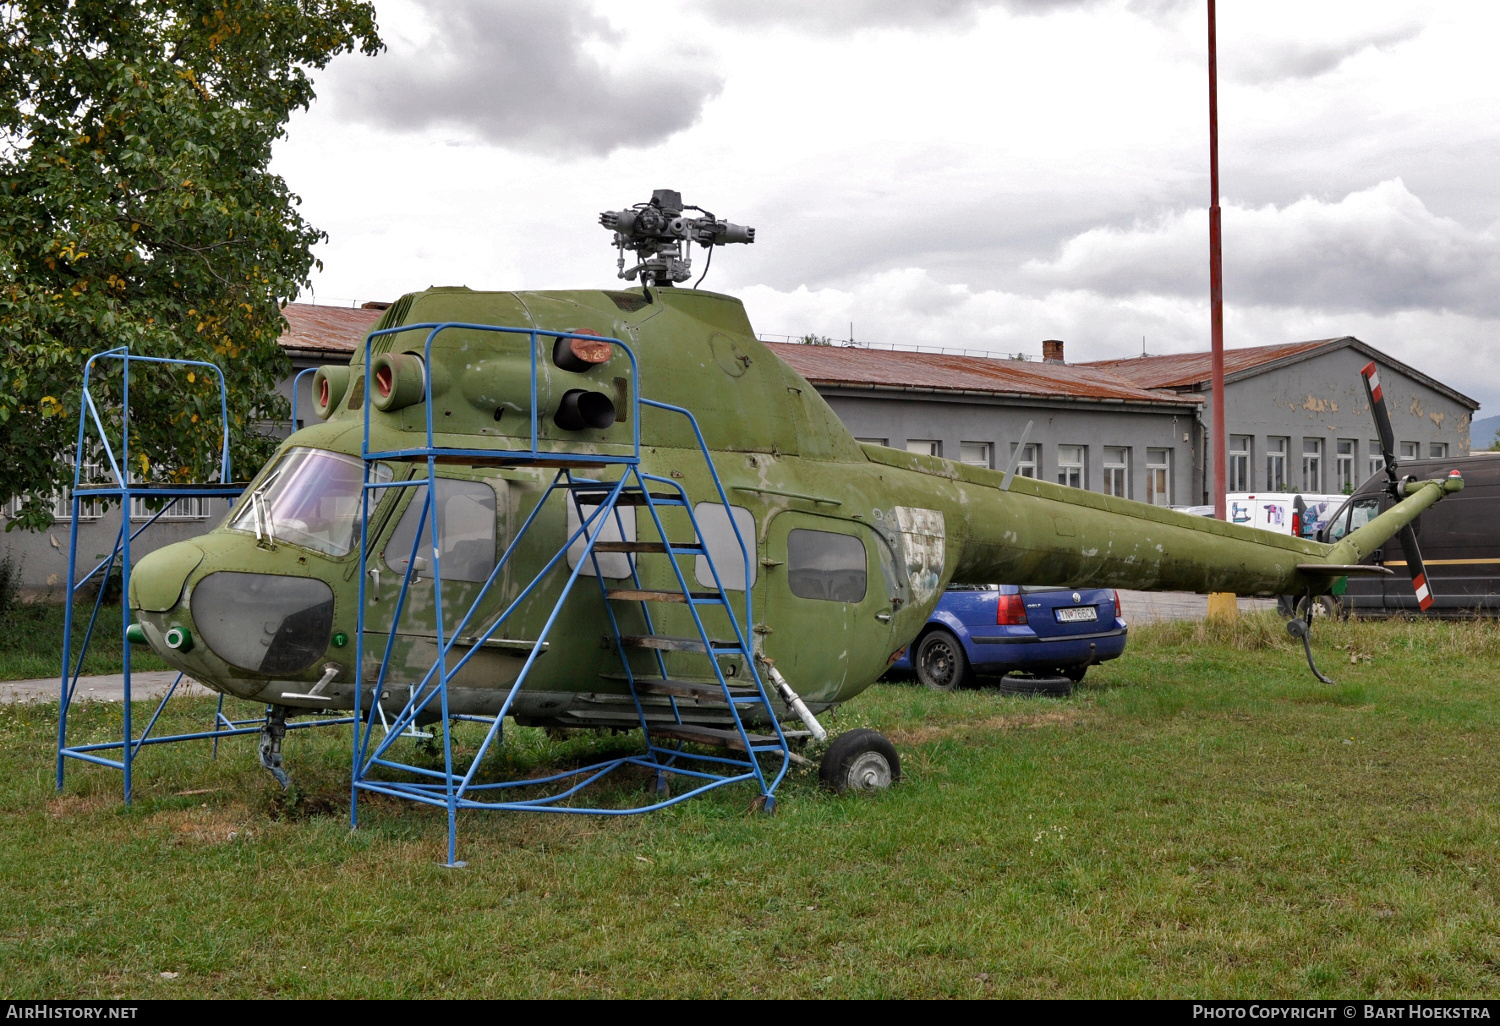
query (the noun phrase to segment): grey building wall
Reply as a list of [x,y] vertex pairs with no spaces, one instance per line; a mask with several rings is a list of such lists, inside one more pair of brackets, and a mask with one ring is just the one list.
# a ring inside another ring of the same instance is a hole
[[1128,449],[1128,498],[1146,501],[1147,450],[1167,450],[1170,470],[1169,495],[1172,504],[1196,504],[1201,470],[1195,459],[1196,413],[1190,408],[1178,409],[1119,403],[1019,400],[1003,397],[951,396],[823,387],[819,392],[856,437],[904,449],[909,441],[937,440],[942,457],[959,460],[964,442],[990,443],[990,467],[1003,470],[1028,421],[1034,424],[1027,443],[1038,445],[1039,475],[1043,480],[1059,481],[1059,445],[1084,447],[1083,488],[1104,492],[1103,462],[1105,446]]
[[[1372,474],[1371,457],[1378,455],[1377,436],[1359,373],[1371,356],[1350,346],[1225,382],[1226,450],[1235,448],[1235,439],[1249,437],[1249,488],[1237,489],[1231,480],[1229,490],[1276,490],[1269,479],[1267,455],[1278,442],[1285,446],[1287,490],[1332,493],[1344,491],[1339,475],[1338,451],[1341,440],[1352,448],[1353,480],[1356,485]],[[1403,442],[1422,458],[1443,453],[1452,456],[1467,454],[1472,406],[1377,359],[1400,458]],[[1309,442],[1318,443],[1321,457],[1312,480],[1304,484],[1302,458]],[[1201,495],[1210,503],[1213,452],[1209,452]],[[1204,423],[1211,423],[1211,397],[1205,388]],[[1225,469],[1234,469],[1232,457]]]

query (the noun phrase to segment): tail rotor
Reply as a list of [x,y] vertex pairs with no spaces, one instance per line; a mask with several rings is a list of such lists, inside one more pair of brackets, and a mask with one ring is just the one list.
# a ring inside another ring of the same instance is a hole
[[[1394,433],[1384,397],[1376,364],[1373,360],[1360,370],[1378,434],[1387,478],[1387,489],[1395,501],[1403,498],[1395,453]],[[1425,611],[1431,607],[1433,600],[1415,530],[1412,525],[1406,525],[1397,535],[1406,558],[1406,564],[1420,608]]]

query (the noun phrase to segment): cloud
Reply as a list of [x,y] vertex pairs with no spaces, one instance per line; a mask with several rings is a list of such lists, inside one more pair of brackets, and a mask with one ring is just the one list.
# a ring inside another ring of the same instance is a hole
[[1248,52],[1225,63],[1225,71],[1237,80],[1253,84],[1259,84],[1288,79],[1309,79],[1331,72],[1353,57],[1371,50],[1386,51],[1421,34],[1423,26],[1417,23],[1410,23],[1393,28],[1361,34],[1339,42],[1318,45],[1302,40],[1285,40],[1265,41]]
[[681,48],[666,54],[633,52],[621,35],[580,0],[424,0],[423,7],[433,36],[422,45],[396,46],[384,57],[349,67],[341,96],[345,111],[359,120],[398,130],[419,130],[436,126],[459,128],[496,145],[558,157],[603,156],[619,148],[650,146],[697,122],[706,102],[722,90],[722,78],[704,69],[703,54]]
[[999,8],[1018,15],[1043,15],[1096,3],[1101,0],[841,0],[837,3],[809,2],[805,0],[704,0],[703,9],[712,17],[722,22],[741,25],[782,25],[819,33],[846,33],[852,30],[882,28],[968,27],[986,9]]
[[[1207,289],[1196,295],[1108,295],[1082,289],[1056,289],[1032,293],[941,283],[924,269],[908,267],[876,275],[847,288],[777,290],[761,284],[737,290],[756,329],[773,336],[811,333],[847,338],[851,320],[859,343],[933,346],[1039,357],[1043,338],[1063,338],[1070,363],[1139,355],[1143,342],[1152,354],[1205,351],[1210,343]],[[1500,408],[1500,353],[1491,343],[1497,328],[1495,319],[1443,311],[1352,312],[1335,313],[1291,305],[1256,306],[1230,302],[1226,311],[1226,345],[1233,348],[1352,335],[1481,401],[1486,412]]]
[[[1500,240],[1492,230],[1477,231],[1432,213],[1398,178],[1330,202],[1308,197],[1282,207],[1224,208],[1225,300],[1272,306],[1292,306],[1331,312],[1364,310],[1379,313],[1407,310],[1451,311],[1486,317],[1500,316]],[[1207,294],[1207,214],[1202,208],[1126,228],[1094,228],[1068,239],[1055,259],[1028,261],[1021,270],[1034,283],[1042,287],[1086,289],[1108,295],[1158,294],[1192,296]]]

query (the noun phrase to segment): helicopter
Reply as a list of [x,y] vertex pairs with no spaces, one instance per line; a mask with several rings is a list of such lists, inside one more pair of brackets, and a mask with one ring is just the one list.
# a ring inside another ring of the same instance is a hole
[[[389,307],[348,365],[320,367],[312,385],[319,422],[290,434],[212,532],[150,553],[134,567],[128,598],[144,641],[169,664],[213,689],[270,707],[260,760],[286,785],[279,744],[286,717],[341,709],[397,718],[396,731],[462,716],[551,728],[641,729],[686,743],[753,749],[742,726],[800,719],[803,737],[827,735],[816,718],[867,690],[914,639],[948,585],[994,583],[1322,596],[1350,575],[1391,573],[1363,560],[1399,533],[1419,597],[1426,585],[1412,520],[1464,482],[1401,477],[1376,365],[1363,369],[1394,506],[1333,544],[1285,536],[1017,475],[856,441],[815,389],[757,338],[740,300],[690,286],[691,248],[753,243],[756,235],[658,189],[649,202],[600,215],[619,252],[618,276],[637,286],[608,290],[485,292],[454,286],[409,293]],[[896,750],[874,730],[851,730],[833,741],[819,771],[835,790],[885,787],[901,775]],[[1289,623],[1318,679],[1304,621]]]

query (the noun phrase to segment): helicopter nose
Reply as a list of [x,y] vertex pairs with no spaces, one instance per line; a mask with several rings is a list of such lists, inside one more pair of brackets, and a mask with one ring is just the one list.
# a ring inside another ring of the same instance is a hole
[[180,542],[153,551],[135,563],[131,573],[128,600],[131,608],[138,611],[167,612],[178,604],[188,577],[204,558],[204,551],[192,542]]

